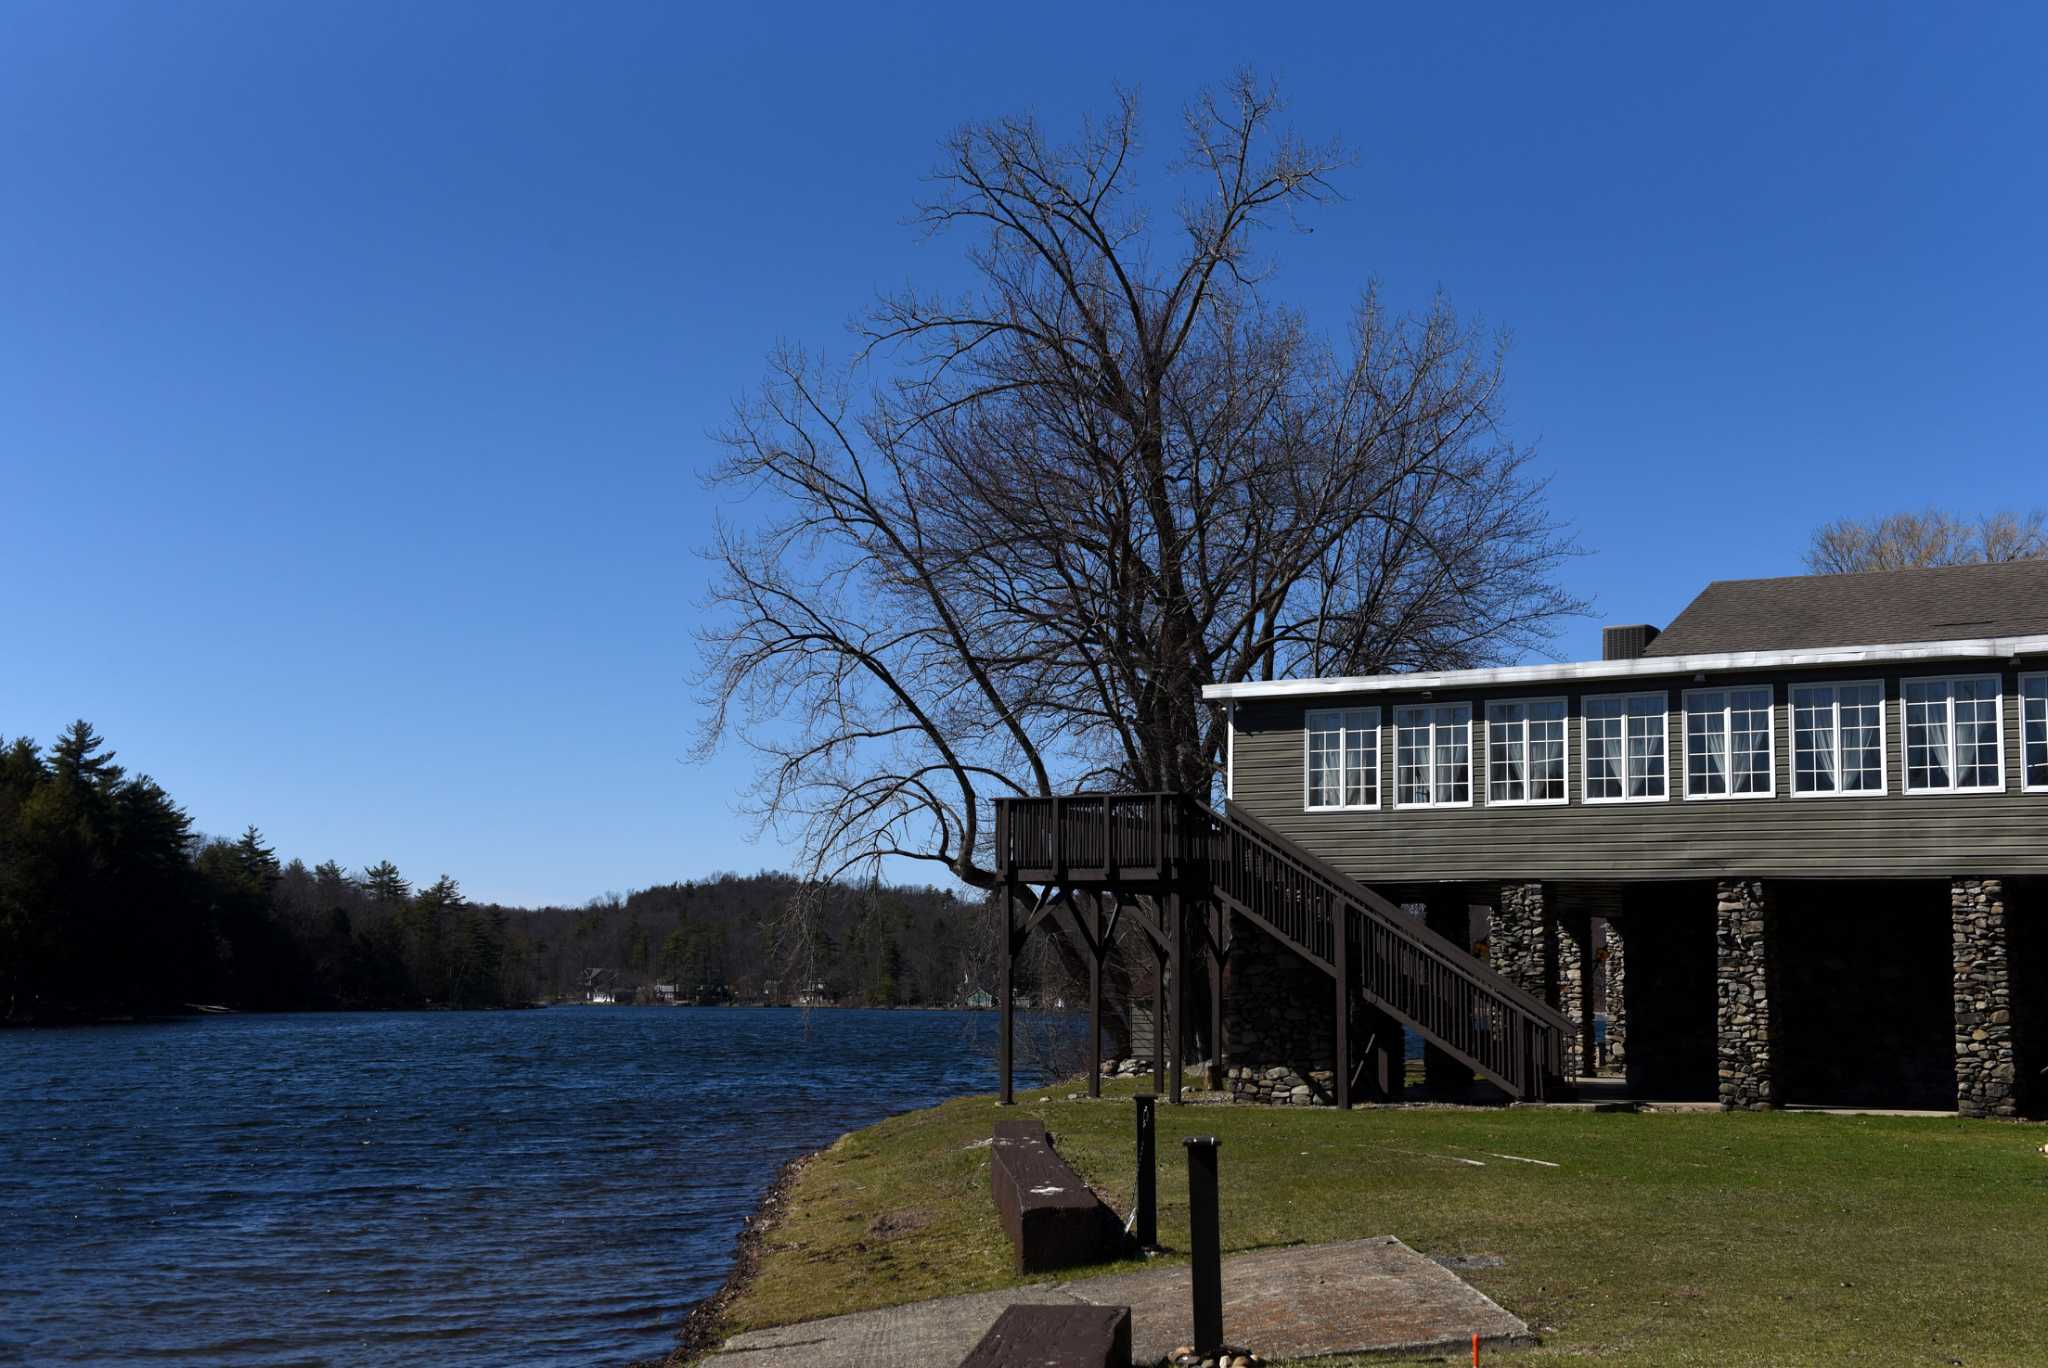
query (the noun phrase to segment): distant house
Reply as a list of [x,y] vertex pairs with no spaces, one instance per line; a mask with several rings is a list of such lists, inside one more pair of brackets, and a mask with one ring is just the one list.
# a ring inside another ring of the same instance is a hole
[[651,986],[649,991],[656,1002],[663,1004],[675,1004],[678,1000],[678,985],[671,983],[656,983]]
[[[608,1005],[620,1001],[620,987],[616,971],[605,968],[585,968],[578,983],[583,1001],[595,1005]],[[631,996],[629,991],[626,996],[629,1001]]]
[[991,994],[984,989],[976,988],[965,995],[962,1006],[972,1010],[987,1010],[993,1008],[994,1000]]
[[819,1007],[836,1005],[837,995],[826,983],[816,982],[807,986],[796,996],[795,1003],[801,1007]]

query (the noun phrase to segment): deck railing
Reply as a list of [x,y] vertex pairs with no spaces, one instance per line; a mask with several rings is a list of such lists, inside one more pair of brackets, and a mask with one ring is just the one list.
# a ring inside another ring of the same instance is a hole
[[1379,895],[1231,805],[1222,813],[1184,794],[1082,794],[998,802],[997,863],[1007,877],[1027,882],[1094,882],[1138,877],[1208,894],[1262,926],[1327,973],[1342,973],[1357,993],[1518,1097],[1542,1096],[1549,1081],[1561,1078],[1568,1024],[1562,1016]]

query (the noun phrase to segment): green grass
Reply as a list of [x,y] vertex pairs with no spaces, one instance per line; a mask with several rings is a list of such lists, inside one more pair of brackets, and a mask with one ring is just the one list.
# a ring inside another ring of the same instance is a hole
[[[1304,1110],[1196,1106],[1161,1109],[1161,1241],[1186,1247],[1185,1181],[1177,1137],[1207,1132],[1220,1136],[1225,1251],[1389,1234],[1428,1254],[1499,1254],[1505,1265],[1464,1276],[1539,1330],[1541,1349],[1489,1355],[1488,1362],[1530,1364],[1568,1358],[1619,1364],[2048,1364],[2048,1165],[2042,1128],[1946,1119],[1767,1114],[1604,1115],[1556,1110]],[[809,1163],[751,1285],[729,1310],[728,1329],[740,1330],[1012,1284],[1009,1249],[993,1218],[985,1140],[1000,1112],[991,1098],[975,1096],[854,1132]],[[1121,1213],[1129,1209],[1132,1180],[1131,1106],[1123,1099],[1065,1101],[1065,1086],[1024,1096],[1012,1115],[1039,1115],[1054,1132],[1061,1152]],[[1497,1158],[1500,1153],[1553,1161],[1558,1169]]]

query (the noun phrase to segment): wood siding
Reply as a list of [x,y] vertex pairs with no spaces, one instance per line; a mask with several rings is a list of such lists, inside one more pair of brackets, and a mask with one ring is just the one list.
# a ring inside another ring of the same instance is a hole
[[[1473,806],[1406,810],[1393,806],[1394,709],[1426,701],[1422,695],[1385,693],[1239,702],[1236,706],[1231,796],[1250,813],[1362,882],[1571,879],[1608,881],[1763,876],[1846,878],[2048,873],[2048,793],[2023,791],[2022,723],[2017,678],[2041,668],[1986,670],[1980,662],[1897,670],[1831,670],[1573,685],[1556,684],[1490,691],[1437,689],[1426,702],[1472,704]],[[2001,793],[1904,794],[1902,679],[1999,674],[2006,788]],[[1882,797],[1792,796],[1791,684],[1881,681],[1885,691],[1886,794]],[[1688,690],[1763,686],[1773,688],[1774,797],[1686,800],[1684,694]],[[1585,804],[1582,699],[1591,695],[1666,692],[1667,800]],[[1568,802],[1562,805],[1489,807],[1486,802],[1486,703],[1566,697]],[[1312,812],[1305,810],[1305,713],[1338,706],[1379,708],[1379,810]]]

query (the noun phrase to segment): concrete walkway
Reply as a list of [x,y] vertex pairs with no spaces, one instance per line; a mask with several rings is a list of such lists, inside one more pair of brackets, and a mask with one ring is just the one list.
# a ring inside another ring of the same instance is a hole
[[[1476,1331],[1486,1344],[1534,1344],[1527,1326],[1449,1271],[1390,1237],[1258,1251],[1223,1261],[1225,1338],[1278,1360],[1343,1353],[1443,1352],[1465,1349]],[[1043,1283],[830,1318],[736,1336],[708,1361],[722,1368],[956,1368],[1005,1307],[1014,1304],[1082,1304],[1130,1306],[1133,1318],[1133,1356],[1138,1364],[1154,1363],[1192,1338],[1189,1270],[1179,1266],[1075,1281]]]

